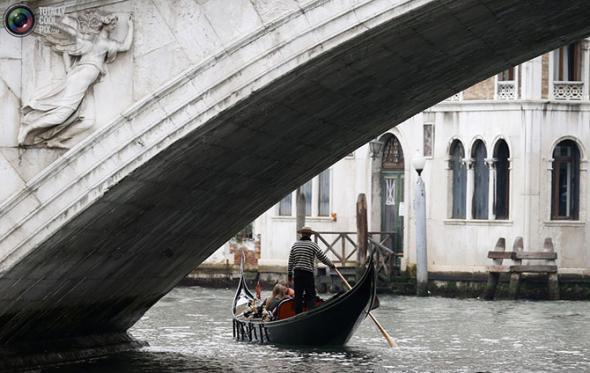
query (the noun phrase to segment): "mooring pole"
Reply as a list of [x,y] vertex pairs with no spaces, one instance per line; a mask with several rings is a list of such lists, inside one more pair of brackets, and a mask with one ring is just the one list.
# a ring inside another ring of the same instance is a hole
[[415,211],[416,239],[416,261],[417,293],[418,296],[427,296],[428,278],[427,253],[426,209],[425,185],[421,175],[424,165],[424,158],[414,161],[414,166],[418,174],[416,185],[414,205]]
[[367,257],[368,241],[368,233],[367,204],[366,197],[364,193],[360,193],[357,200],[356,207],[357,217],[356,215],[357,229],[357,242],[358,248],[357,257],[360,269],[365,262]]

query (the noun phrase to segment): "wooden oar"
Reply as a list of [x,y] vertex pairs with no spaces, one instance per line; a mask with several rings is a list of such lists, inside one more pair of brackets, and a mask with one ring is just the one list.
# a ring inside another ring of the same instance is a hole
[[[368,314],[371,319],[375,324],[383,336],[386,340],[388,344],[391,348],[396,348],[398,347],[395,341],[394,340],[387,332],[371,313],[369,310]],[[345,285],[347,286],[349,290],[353,288],[352,287],[340,272],[337,268],[334,267],[335,272],[336,272]]]

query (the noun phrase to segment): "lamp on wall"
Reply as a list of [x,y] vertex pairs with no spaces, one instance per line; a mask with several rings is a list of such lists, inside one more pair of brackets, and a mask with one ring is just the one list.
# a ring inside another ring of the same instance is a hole
[[381,151],[383,146],[383,142],[380,141],[376,138],[369,142],[369,150],[371,159],[376,159],[378,155],[379,155]]

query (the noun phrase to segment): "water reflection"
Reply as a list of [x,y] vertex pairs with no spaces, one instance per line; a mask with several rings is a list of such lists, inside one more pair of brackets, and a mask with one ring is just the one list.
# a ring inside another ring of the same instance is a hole
[[505,301],[487,302],[472,300],[381,296],[381,307],[374,313],[380,322],[397,340],[401,347],[398,351],[390,349],[370,321],[365,321],[346,347],[335,349],[288,348],[269,345],[259,345],[233,341],[229,311],[234,291],[197,288],[178,288],[160,302],[130,331],[136,338],[147,341],[151,346],[137,352],[120,354],[83,364],[49,370],[53,372],[258,372],[330,372],[353,371],[370,372],[479,371],[502,372],[510,371],[527,372],[550,371],[557,372],[572,371],[590,371],[590,302],[549,302]]

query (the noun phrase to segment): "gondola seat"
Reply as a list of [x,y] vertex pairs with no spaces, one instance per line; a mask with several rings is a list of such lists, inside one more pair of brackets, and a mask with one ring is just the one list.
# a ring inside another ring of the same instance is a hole
[[[289,298],[282,301],[278,305],[274,314],[274,320],[281,320],[286,319],[292,317],[296,315],[295,310],[295,302],[293,298]],[[325,301],[316,296],[315,306],[318,307]],[[307,309],[304,305],[303,312],[307,311]]]

